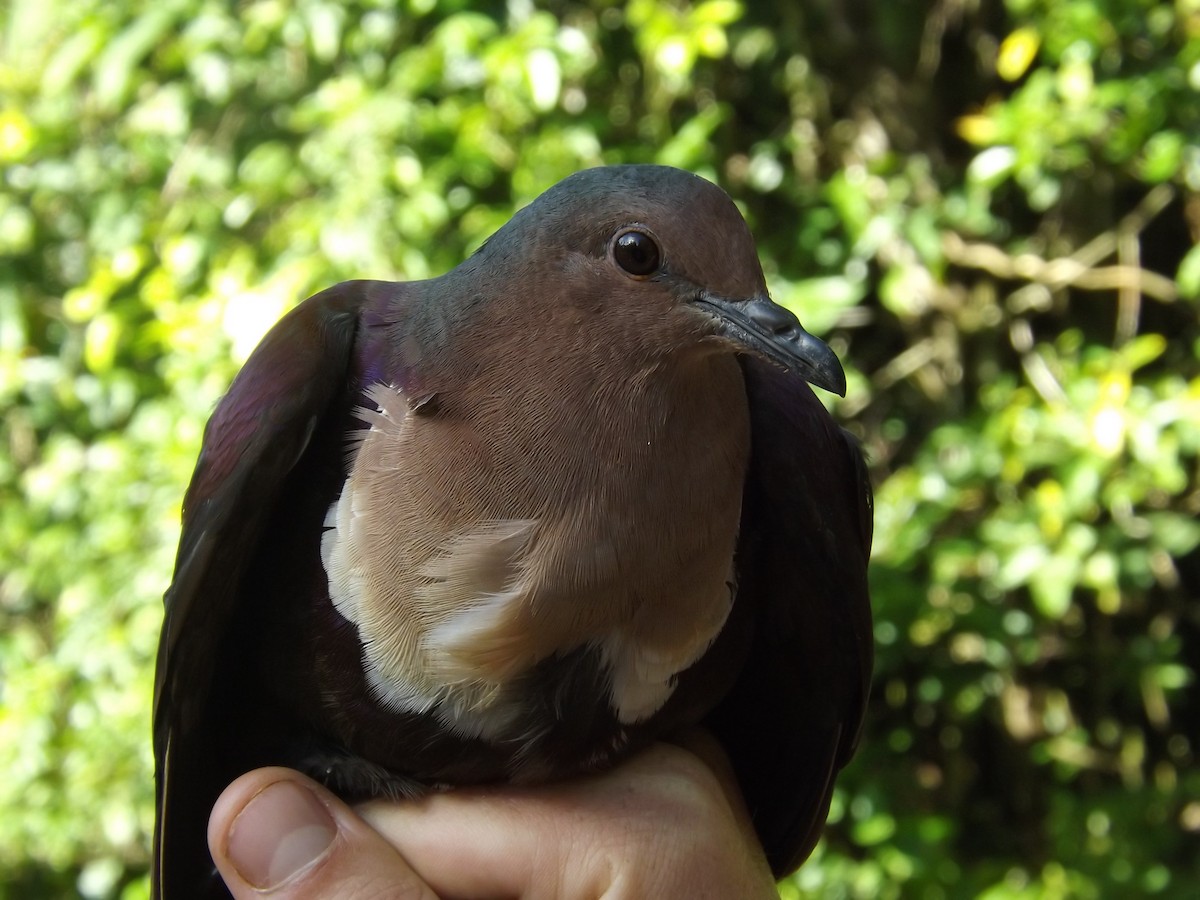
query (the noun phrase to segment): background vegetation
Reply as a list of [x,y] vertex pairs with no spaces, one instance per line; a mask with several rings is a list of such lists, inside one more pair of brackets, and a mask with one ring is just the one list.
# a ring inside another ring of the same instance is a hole
[[851,390],[833,409],[869,446],[879,494],[874,588],[879,670],[865,745],[841,781],[826,841],[784,891],[785,897],[1194,897],[1200,894],[1200,691],[1200,524],[1200,0],[818,0],[774,4],[716,0],[468,3],[464,0],[129,0],[5,0],[0,9],[0,766],[0,896],[143,896],[152,815],[148,717],[152,661],[183,491],[208,412],[265,327],[302,296],[349,276],[417,278],[449,269],[522,204],[570,171],[602,163],[652,160],[692,169],[724,185],[741,203],[758,238],[773,291],[848,361]]

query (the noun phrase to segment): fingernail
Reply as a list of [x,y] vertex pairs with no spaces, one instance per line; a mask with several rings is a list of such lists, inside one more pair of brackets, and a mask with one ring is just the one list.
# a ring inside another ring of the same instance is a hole
[[309,790],[293,782],[281,781],[270,784],[253,797],[236,817],[231,826],[226,846],[228,857],[243,879],[257,889],[271,889],[283,883],[322,857],[331,845],[336,832],[336,826],[329,812]]

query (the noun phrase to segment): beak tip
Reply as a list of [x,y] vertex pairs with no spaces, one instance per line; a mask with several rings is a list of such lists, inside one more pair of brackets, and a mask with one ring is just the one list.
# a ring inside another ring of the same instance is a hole
[[836,374],[836,378],[831,388],[832,392],[840,397],[845,398],[847,391],[847,379],[844,370],[839,363]]
[[844,370],[839,363],[836,368],[830,367],[823,367],[813,373],[813,377],[809,379],[809,383],[821,388],[844,399],[847,392],[847,382]]
[[794,353],[793,358],[797,364],[797,373],[811,384],[844,398],[847,391],[847,381],[845,371],[840,360],[828,344],[805,331],[797,323],[792,344]]

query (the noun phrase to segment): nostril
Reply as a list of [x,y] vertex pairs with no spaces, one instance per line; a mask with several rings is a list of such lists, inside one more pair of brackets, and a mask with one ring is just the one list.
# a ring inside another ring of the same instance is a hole
[[746,314],[752,322],[773,336],[782,337],[795,333],[799,323],[794,314],[763,296],[750,301],[746,308]]

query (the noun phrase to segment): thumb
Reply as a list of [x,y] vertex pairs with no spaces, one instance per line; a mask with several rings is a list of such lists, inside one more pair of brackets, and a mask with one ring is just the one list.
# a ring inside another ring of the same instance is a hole
[[214,863],[235,899],[268,897],[280,900],[334,896],[348,900],[360,897],[379,897],[380,885],[388,885],[395,895],[418,900],[437,900],[436,893],[415,874],[401,855],[337,797],[300,773],[284,768],[263,768],[241,776],[221,794],[209,819],[208,840]]

